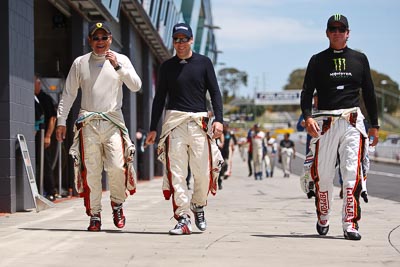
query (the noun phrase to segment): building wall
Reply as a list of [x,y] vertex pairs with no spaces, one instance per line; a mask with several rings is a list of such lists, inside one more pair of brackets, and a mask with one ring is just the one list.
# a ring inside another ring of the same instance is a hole
[[34,37],[33,20],[33,2],[28,0],[14,1],[12,0],[2,1],[2,7],[0,10],[0,29],[4,38],[0,45],[2,56],[0,63],[0,91],[0,123],[1,127],[0,142],[0,212],[13,212],[34,207],[27,176],[21,163],[21,154],[17,147],[17,134],[23,134],[27,141],[28,149],[34,152],[34,137],[33,133],[34,125],[34,104],[33,97],[26,96],[33,96],[33,80],[34,50],[33,41]]

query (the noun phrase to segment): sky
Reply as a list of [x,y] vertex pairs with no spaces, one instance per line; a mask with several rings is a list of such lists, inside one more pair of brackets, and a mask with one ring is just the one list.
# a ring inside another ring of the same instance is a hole
[[222,68],[233,67],[248,74],[248,86],[240,89],[239,96],[252,97],[255,91],[260,92],[267,92],[280,91],[288,82],[289,75],[296,69],[306,68],[311,56],[327,48],[330,45],[325,33],[327,20],[331,15],[339,13],[348,17],[350,32],[348,47],[361,51],[367,55],[371,69],[387,75],[396,82],[400,83],[400,0],[212,0],[213,25],[221,27],[215,31],[217,41],[218,59],[219,64],[216,65],[216,71]]

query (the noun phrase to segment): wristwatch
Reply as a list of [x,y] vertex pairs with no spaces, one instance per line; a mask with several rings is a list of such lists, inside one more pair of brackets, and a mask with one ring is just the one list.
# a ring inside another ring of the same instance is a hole
[[122,65],[121,67],[121,64],[117,63],[119,64],[114,68],[116,72],[117,71],[120,69],[121,69]]

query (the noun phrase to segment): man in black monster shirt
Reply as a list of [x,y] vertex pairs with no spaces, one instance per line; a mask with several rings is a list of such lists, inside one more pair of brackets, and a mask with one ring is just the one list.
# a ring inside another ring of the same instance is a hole
[[[358,231],[358,222],[361,216],[359,199],[364,181],[362,166],[361,162],[368,147],[367,137],[369,137],[370,145],[375,146],[378,141],[378,132],[379,128],[377,114],[377,103],[368,60],[364,54],[346,47],[350,32],[347,18],[339,13],[330,17],[327,24],[326,34],[330,43],[329,48],[311,57],[306,72],[301,98],[301,107],[305,122],[306,131],[314,138],[311,142],[315,160],[311,170],[311,174],[316,186],[316,208],[318,220],[316,227],[319,235],[326,235],[329,230],[329,218],[331,210],[333,197],[333,182],[335,171],[335,164],[339,156],[340,167],[343,178],[343,185],[344,191],[342,215],[342,224],[345,238],[351,240],[360,240],[361,236]],[[367,135],[363,122],[364,117],[360,110],[360,88],[367,109],[370,125]],[[318,96],[318,114],[311,114],[314,89]]]

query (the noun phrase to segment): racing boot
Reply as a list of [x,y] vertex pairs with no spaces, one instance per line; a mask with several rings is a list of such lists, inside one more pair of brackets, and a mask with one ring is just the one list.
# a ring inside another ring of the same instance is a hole
[[361,193],[361,197],[362,197],[365,203],[368,203],[368,193],[366,191],[362,191]]
[[173,230],[172,228],[169,232],[170,235],[190,235],[192,231],[191,223],[190,221],[190,217],[186,215],[182,216],[178,219],[178,222],[174,228]]
[[355,241],[361,240],[361,236],[357,230],[355,229],[351,229],[347,230],[344,230],[344,238],[348,240],[357,240]]
[[314,183],[313,181],[309,181],[308,185],[309,191],[307,194],[308,199],[313,198],[311,197],[316,197],[314,190]]
[[198,206],[194,204],[191,204],[191,209],[194,214],[196,227],[200,230],[203,231],[205,231],[207,227],[207,223],[204,215],[204,211],[203,206]]
[[90,217],[90,223],[88,228],[86,229],[89,231],[100,231],[101,229],[101,217],[100,212],[99,214],[95,214]]
[[327,221],[323,221],[323,222],[318,221],[316,225],[316,228],[319,235],[323,235],[324,236],[328,233],[329,229],[329,223],[328,225]]
[[126,219],[123,212],[122,203],[118,204],[111,202],[111,204],[113,212],[113,219],[114,225],[118,228],[124,228]]
[[313,197],[316,197],[315,192],[312,190],[310,190],[307,194],[307,198],[309,199]]

